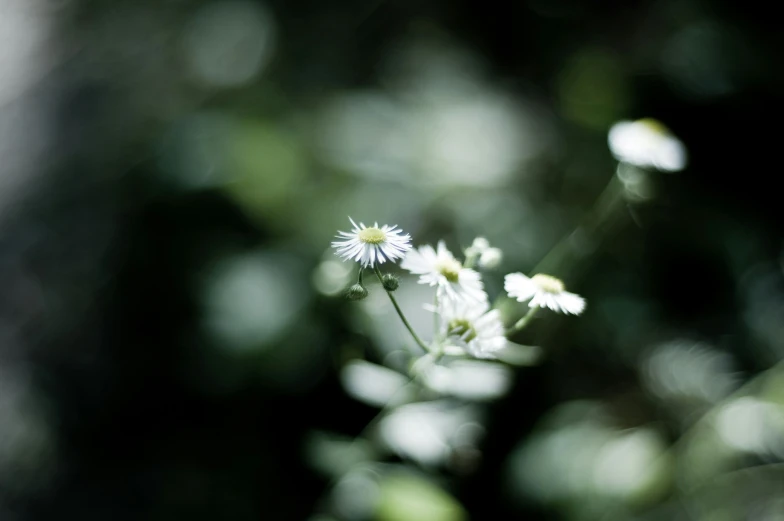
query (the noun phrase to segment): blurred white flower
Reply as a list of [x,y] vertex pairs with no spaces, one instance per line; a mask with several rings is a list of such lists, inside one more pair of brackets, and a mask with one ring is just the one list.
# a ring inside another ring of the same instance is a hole
[[664,438],[658,430],[645,426],[632,429],[618,430],[615,419],[606,415],[602,406],[591,402],[573,402],[563,404],[550,413],[512,455],[510,459],[509,485],[522,496],[561,506],[576,504],[623,504],[637,506],[658,501],[669,483],[672,461]]
[[209,86],[222,87],[231,87],[244,85],[250,82],[265,68],[272,58],[276,37],[276,25],[271,13],[258,2],[244,0],[234,1],[210,3],[196,11],[184,34],[185,63],[197,79]]
[[410,107],[410,139],[417,153],[415,168],[420,171],[422,180],[451,185],[496,186],[505,183],[522,165],[542,151],[548,141],[547,122],[537,114],[535,109],[510,94],[478,82],[475,92],[450,95],[439,89],[434,92],[423,92],[414,98],[416,105]]
[[784,411],[784,407],[778,404],[759,399],[754,397],[746,396],[732,401],[721,408],[716,416],[716,427],[721,440],[727,445],[737,450],[762,454],[784,455]]
[[373,406],[382,407],[390,403],[393,399],[404,400],[408,398],[408,393],[401,392],[408,381],[406,377],[399,373],[385,367],[362,360],[355,360],[348,363],[342,370],[340,376],[343,387],[349,395],[358,400]]
[[448,300],[441,303],[439,311],[441,316],[442,332],[447,338],[446,354],[462,354],[466,352],[478,358],[494,358],[494,353],[506,347],[507,341],[499,310],[494,309],[490,311],[488,302],[477,302]]
[[652,428],[640,427],[639,428],[616,432],[595,454],[595,460],[593,466],[593,481],[597,491],[607,496],[632,500],[638,495],[650,490],[661,476],[667,462],[664,456],[666,447],[662,436]]
[[689,406],[707,406],[720,400],[729,394],[737,385],[737,377],[734,361],[730,355],[716,350],[706,344],[682,339],[667,342],[656,347],[647,355],[642,364],[642,381],[647,388],[660,399]]
[[436,249],[429,245],[422,246],[417,250],[410,251],[402,262],[400,267],[420,276],[419,283],[437,287],[439,298],[444,297],[450,300],[470,300],[483,303],[487,298],[479,273],[463,266],[446,247],[443,241],[439,241]]
[[475,445],[483,432],[481,428],[465,428],[476,426],[479,415],[478,411],[470,406],[457,406],[444,400],[408,404],[397,408],[381,420],[379,425],[381,438],[389,447],[402,457],[410,458],[424,465],[436,465],[446,462],[457,445]]
[[685,145],[677,138],[659,121],[649,118],[645,118],[635,121],[621,121],[612,126],[608,135],[608,145],[615,158],[622,162],[644,168],[654,168],[658,170],[674,172],[681,170],[686,166],[687,156]]
[[510,297],[514,298],[520,302],[524,302],[530,299],[529,307],[546,307],[556,312],[579,315],[585,308],[585,300],[576,294],[565,291],[564,283],[560,279],[544,274],[537,274],[530,278],[521,273],[513,273],[505,276],[504,287]]
[[442,186],[470,186],[493,187],[505,184],[518,172],[526,172],[525,165],[553,151],[557,135],[552,117],[539,103],[518,92],[512,93],[486,80],[481,69],[481,61],[447,45],[411,45],[403,42],[392,51],[392,56],[379,64],[386,91],[348,91],[328,101],[316,126],[319,149],[326,162],[355,175],[391,179],[427,192]]
[[223,349],[239,353],[273,348],[280,335],[295,322],[302,310],[309,292],[302,282],[301,271],[296,258],[288,254],[267,252],[262,254],[250,252],[221,259],[206,275],[202,292],[204,311],[204,325],[210,336],[215,339],[215,345]]
[[425,372],[425,384],[431,389],[440,393],[447,394],[468,400],[493,400],[506,394],[511,386],[512,380],[512,370],[507,366],[502,364],[475,360],[456,360],[447,366],[435,365]]
[[483,237],[476,237],[470,247],[465,249],[466,258],[477,262],[480,268],[487,269],[492,269],[498,266],[502,260],[503,254],[499,248],[491,247],[489,241]]
[[486,269],[494,269],[502,262],[503,254],[499,248],[491,247],[481,253],[478,263],[481,268]]
[[338,240],[331,243],[336,250],[336,254],[346,260],[350,259],[361,263],[363,267],[373,267],[377,264],[381,264],[388,260],[393,263],[397,258],[402,258],[411,247],[409,234],[402,235],[402,230],[398,229],[397,225],[390,226],[386,225],[380,228],[376,222],[373,227],[366,227],[362,222],[358,225],[349,217],[354,228],[349,232],[339,231]]

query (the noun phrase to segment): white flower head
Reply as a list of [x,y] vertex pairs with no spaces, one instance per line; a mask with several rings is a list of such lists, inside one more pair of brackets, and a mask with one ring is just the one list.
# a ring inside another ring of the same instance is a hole
[[510,297],[514,298],[520,302],[524,302],[530,300],[529,307],[545,307],[556,312],[579,315],[585,309],[585,300],[576,294],[565,291],[564,283],[560,279],[544,274],[537,274],[530,278],[521,273],[513,273],[505,276],[504,287]]
[[489,247],[481,253],[479,257],[478,264],[481,268],[490,270],[496,268],[501,262],[503,258],[503,253],[499,248],[493,247]]
[[635,121],[621,121],[612,126],[608,135],[608,145],[615,158],[622,162],[643,168],[654,168],[658,170],[674,172],[682,170],[686,166],[687,154],[685,147],[681,141],[677,138],[660,121],[650,118],[646,118]]
[[488,302],[479,302],[447,300],[439,305],[439,313],[441,317],[442,332],[447,337],[448,343],[446,350],[447,354],[459,354],[466,352],[477,358],[495,358],[494,353],[508,345],[500,312],[496,309],[490,310]]
[[339,236],[335,236],[341,240],[332,242],[332,247],[336,248],[336,254],[346,260],[353,260],[360,263],[364,267],[373,267],[388,260],[392,262],[399,258],[403,258],[411,248],[409,234],[403,235],[401,230],[395,225],[391,226],[385,225],[380,228],[377,222],[371,227],[366,227],[362,222],[358,225],[349,217],[354,228],[349,232],[339,231]]
[[469,247],[465,251],[467,263],[477,262],[480,268],[485,269],[494,269],[499,265],[503,257],[502,251],[498,248],[492,247],[487,239],[483,237],[477,237]]
[[486,301],[487,297],[479,273],[463,266],[446,247],[444,241],[439,241],[436,250],[430,244],[411,251],[407,254],[401,264],[402,268],[420,276],[419,283],[437,287],[439,297],[445,297],[451,300],[468,300],[480,302]]

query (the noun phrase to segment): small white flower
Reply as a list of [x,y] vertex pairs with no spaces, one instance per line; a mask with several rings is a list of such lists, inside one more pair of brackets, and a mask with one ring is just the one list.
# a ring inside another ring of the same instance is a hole
[[661,123],[655,119],[645,118],[633,122],[629,121],[621,121],[612,126],[608,135],[608,144],[613,155],[620,161],[643,168],[654,168],[660,170],[673,172],[681,170],[686,166],[687,156],[685,146]]
[[565,291],[564,282],[550,275],[538,274],[530,278],[521,273],[513,273],[505,276],[504,287],[510,297],[514,298],[520,302],[524,302],[530,299],[529,307],[545,307],[557,312],[579,315],[585,309],[585,300],[576,294]]
[[497,267],[501,262],[503,257],[503,253],[499,248],[493,247],[489,247],[482,252],[479,258],[478,263],[481,268],[486,269],[493,269]]
[[490,243],[486,238],[482,237],[478,237],[474,239],[474,240],[470,248],[481,254],[481,253],[490,248]]
[[380,228],[376,222],[373,227],[366,227],[362,222],[358,225],[349,217],[354,228],[349,232],[339,231],[338,240],[331,243],[336,250],[336,255],[341,256],[344,261],[349,259],[359,262],[364,267],[373,267],[377,264],[381,264],[388,260],[392,262],[399,258],[403,258],[406,252],[411,249],[409,234],[403,235],[396,225],[392,226],[385,225]]
[[495,247],[491,247],[489,241],[483,237],[476,237],[470,247],[465,249],[466,259],[466,263],[471,265],[475,262],[483,269],[494,269],[500,264],[503,255],[501,250]]
[[497,309],[490,310],[487,302],[452,301],[447,300],[440,305],[439,313],[441,317],[442,332],[447,338],[448,344],[446,348],[446,354],[460,354],[467,352],[476,358],[495,358],[494,353],[508,345],[500,313]]
[[410,251],[402,262],[400,267],[420,276],[419,283],[437,287],[439,297],[444,296],[451,300],[463,299],[483,302],[488,299],[478,272],[464,267],[446,247],[443,241],[439,241],[436,251],[431,245],[422,246],[417,250]]

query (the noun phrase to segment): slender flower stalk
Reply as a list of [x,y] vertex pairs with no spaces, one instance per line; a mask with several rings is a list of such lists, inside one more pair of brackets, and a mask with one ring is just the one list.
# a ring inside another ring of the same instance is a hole
[[624,207],[624,186],[614,174],[597,199],[595,204],[577,227],[558,241],[531,271],[531,273],[537,273],[545,271],[556,272],[564,271],[565,265],[584,255],[581,251],[584,244],[597,244],[609,230],[608,223],[612,222],[618,211]]
[[[626,203],[624,185],[614,174],[589,211],[575,229],[560,238],[532,269],[528,273],[557,272],[573,270],[576,262],[585,256],[585,245],[598,245],[620,223],[618,218]],[[509,296],[500,293],[494,302],[494,307],[498,308]]]
[[438,292],[436,292],[434,299],[433,313],[434,317],[434,321],[433,338],[438,338],[441,332],[441,317],[439,311],[440,301]]
[[[408,321],[398,304],[392,292],[384,288],[392,303],[401,320],[412,336],[417,345],[428,354],[431,350],[418,336]],[[372,266],[377,276],[383,287],[383,276],[377,266]]]
[[532,306],[529,310],[526,315],[519,320],[511,327],[507,329],[506,334],[510,335],[518,332],[525,328],[528,324],[534,317],[539,309],[539,306]]
[[483,252],[490,248],[489,241],[483,237],[477,237],[469,247],[465,250],[465,257],[464,268],[473,269],[477,261]]

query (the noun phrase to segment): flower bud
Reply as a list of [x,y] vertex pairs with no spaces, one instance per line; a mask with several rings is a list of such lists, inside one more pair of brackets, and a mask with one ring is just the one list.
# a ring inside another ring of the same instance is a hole
[[353,301],[357,301],[365,299],[368,295],[368,292],[366,288],[360,284],[354,284],[346,290],[345,294],[346,298]]
[[382,282],[384,289],[391,292],[396,290],[399,286],[399,279],[395,276],[391,274],[385,274],[382,278]]
[[502,251],[499,248],[491,247],[483,251],[479,259],[478,263],[481,268],[486,269],[494,269],[500,264],[503,257]]
[[474,250],[480,253],[484,252],[484,251],[490,247],[489,241],[483,237],[478,237],[474,239],[474,240],[471,246]]
[[490,246],[489,241],[483,237],[476,237],[470,246],[465,249],[466,261],[465,263],[466,267],[472,268],[478,259]]

